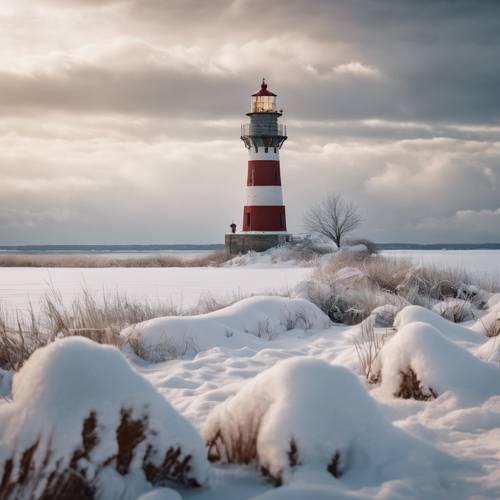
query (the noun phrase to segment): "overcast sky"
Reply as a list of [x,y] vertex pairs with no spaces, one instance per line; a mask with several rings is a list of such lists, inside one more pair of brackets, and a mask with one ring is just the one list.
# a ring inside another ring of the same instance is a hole
[[219,243],[233,218],[241,226],[247,153],[238,136],[252,95],[265,75],[283,110],[289,137],[280,154],[289,230],[302,233],[302,212],[330,191],[339,191],[359,205],[365,221],[358,234],[380,242],[500,242],[500,1],[285,0],[0,0],[0,244],[171,243]]

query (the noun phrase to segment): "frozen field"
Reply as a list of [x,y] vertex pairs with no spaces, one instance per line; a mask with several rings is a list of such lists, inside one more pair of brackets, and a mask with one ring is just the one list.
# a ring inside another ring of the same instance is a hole
[[230,299],[234,296],[260,293],[285,291],[310,275],[311,268],[289,267],[257,268],[251,267],[217,268],[114,268],[101,269],[83,268],[79,269],[67,268],[0,268],[0,302],[6,310],[23,309],[30,300],[35,307],[42,297],[51,287],[59,292],[68,305],[83,287],[99,296],[104,292],[124,294],[131,299],[168,302],[187,308],[195,306],[202,295],[209,294],[217,299]]
[[[450,322],[427,308],[407,305],[387,324],[369,326],[334,324],[325,313],[295,289],[292,298],[264,295],[293,288],[298,282],[309,279],[314,269],[286,264],[272,264],[260,256],[249,265],[217,268],[121,268],[87,269],[0,268],[0,300],[7,309],[23,308],[29,299],[35,304],[52,286],[69,303],[83,287],[100,296],[104,290],[147,301],[168,301],[189,308],[205,294],[221,299],[250,294],[260,294],[206,315],[156,318],[125,328],[120,334],[128,361],[114,348],[93,343],[77,336],[57,341],[33,353],[15,379],[12,395],[9,387],[10,373],[0,371],[0,396],[13,397],[12,404],[0,397],[0,447],[25,449],[33,443],[29,440],[58,426],[55,440],[48,439],[55,458],[67,459],[84,436],[80,422],[97,409],[97,448],[81,459],[87,468],[103,467],[104,488],[97,499],[150,500],[156,499],[231,500],[428,499],[498,498],[500,484],[500,336],[487,337],[487,329],[500,319],[500,294],[483,293],[487,308],[471,305],[471,315],[461,324]],[[156,447],[185,449],[192,459],[192,473],[202,488],[189,489],[172,483],[176,490],[157,490],[155,496],[139,497],[151,487],[144,482],[138,445],[129,474],[117,475],[112,454],[122,408],[150,413],[152,425],[163,423],[146,437]],[[498,277],[500,268],[500,251],[383,252],[383,253],[445,268],[460,268],[482,276]],[[375,339],[382,340],[369,378],[359,353],[373,352]],[[257,463],[284,484],[278,489],[262,474]],[[223,451],[209,464],[206,459],[214,443]],[[253,454],[248,461],[236,455],[244,452]],[[405,383],[410,395],[401,395]],[[34,458],[41,461],[44,453],[37,453]]]
[[442,268],[457,268],[464,269],[474,274],[478,274],[483,276],[498,277],[500,280],[500,250],[396,250],[388,250],[381,253],[385,255],[393,257],[409,258],[417,263],[433,265]]
[[[210,294],[218,300],[253,293],[279,292],[293,287],[296,283],[305,279],[312,273],[310,268],[287,266],[254,265],[250,266],[214,268],[112,268],[107,269],[35,268],[0,268],[0,303],[8,310],[24,308],[30,300],[35,306],[43,295],[52,287],[61,293],[67,304],[77,295],[83,286],[101,296],[103,290],[112,293],[116,291],[136,299],[153,301],[168,301],[185,308],[193,307],[204,294]],[[440,267],[465,269],[474,274],[500,280],[500,250],[446,251],[398,251],[383,251],[384,255],[407,258],[423,264],[431,264]]]

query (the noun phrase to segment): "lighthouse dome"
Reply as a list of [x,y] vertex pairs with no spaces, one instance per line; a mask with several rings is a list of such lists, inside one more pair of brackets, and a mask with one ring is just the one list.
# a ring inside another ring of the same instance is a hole
[[276,94],[270,92],[267,88],[267,84],[263,78],[260,90],[256,93],[252,95],[251,100],[251,113],[277,113],[276,102]]

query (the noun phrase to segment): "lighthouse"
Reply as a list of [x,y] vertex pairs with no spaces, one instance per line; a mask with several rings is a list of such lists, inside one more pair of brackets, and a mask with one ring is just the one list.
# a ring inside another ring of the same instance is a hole
[[276,94],[269,90],[264,78],[260,90],[252,95],[250,111],[247,115],[250,121],[241,126],[241,138],[249,154],[246,180],[246,193],[243,211],[243,219],[240,232],[235,232],[233,226],[231,234],[226,234],[225,242],[226,250],[231,254],[245,253],[250,250],[262,251],[291,240],[291,235],[287,233],[286,216],[282,190],[279,153],[283,144],[287,138],[285,125],[278,122],[283,110],[278,110],[276,104]]

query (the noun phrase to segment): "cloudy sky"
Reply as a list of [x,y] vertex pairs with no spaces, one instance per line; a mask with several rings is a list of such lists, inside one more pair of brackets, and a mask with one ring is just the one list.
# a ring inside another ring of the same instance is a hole
[[283,108],[289,136],[280,156],[289,230],[302,233],[303,210],[329,192],[339,191],[359,205],[365,223],[358,234],[381,242],[500,242],[500,3],[495,1],[272,0],[0,0],[0,244],[115,243],[220,243],[232,219],[241,224],[247,154],[239,138],[240,124],[246,120],[250,94],[257,90],[264,75]]

